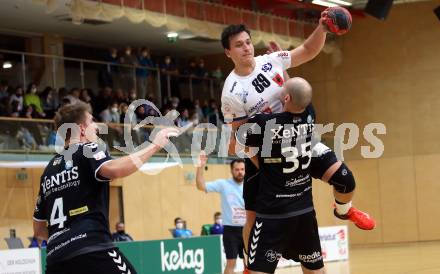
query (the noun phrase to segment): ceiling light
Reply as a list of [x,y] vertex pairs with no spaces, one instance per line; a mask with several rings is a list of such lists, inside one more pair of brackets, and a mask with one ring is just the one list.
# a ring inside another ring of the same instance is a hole
[[178,33],[174,32],[169,32],[171,33],[167,33],[167,37],[170,38],[176,38],[180,35]]
[[313,4],[329,7],[333,7],[338,6],[337,4],[328,2],[321,0],[313,0],[312,3]]
[[10,61],[6,61],[4,62],[3,63],[3,69],[7,69],[12,68],[12,63]]
[[167,39],[169,43],[176,43],[177,40],[179,35],[177,32],[171,32],[167,33]]
[[327,1],[331,2],[341,5],[347,6],[351,6],[353,4],[351,3],[346,1],[338,0],[329,0]]

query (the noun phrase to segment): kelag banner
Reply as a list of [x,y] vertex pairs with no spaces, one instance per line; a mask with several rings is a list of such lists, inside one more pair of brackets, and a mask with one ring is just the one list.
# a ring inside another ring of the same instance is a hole
[[[126,242],[116,243],[119,248],[134,266],[139,274],[155,274],[162,273],[185,274],[219,274],[222,272],[221,265],[221,244],[219,236],[206,236],[202,237],[196,237],[181,239],[158,240],[154,241]],[[42,261],[43,271],[45,268],[46,251],[42,249]]]

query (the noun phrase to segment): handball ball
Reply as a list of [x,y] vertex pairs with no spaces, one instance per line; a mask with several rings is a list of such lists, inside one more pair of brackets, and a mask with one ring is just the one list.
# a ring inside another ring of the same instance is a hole
[[337,35],[341,35],[346,33],[350,30],[352,23],[352,18],[350,12],[346,9],[342,7],[337,6],[335,7],[331,7],[327,9],[326,8],[327,13],[327,17],[325,18],[324,23],[328,30],[328,31]]

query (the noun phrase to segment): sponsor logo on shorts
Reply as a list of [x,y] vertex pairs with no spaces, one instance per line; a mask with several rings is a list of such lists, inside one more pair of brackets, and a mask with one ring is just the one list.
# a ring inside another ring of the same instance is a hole
[[321,252],[317,251],[314,252],[314,253],[307,255],[305,255],[299,254],[299,260],[306,263],[315,263],[323,259],[322,258]]
[[264,222],[260,222],[256,221],[254,229],[254,232],[251,239],[251,244],[249,253],[248,262],[250,264],[254,263],[256,254],[256,250],[258,246],[258,242],[260,235],[263,223]]
[[272,263],[273,262],[274,262],[280,259],[282,255],[282,254],[277,252],[273,250],[268,250],[265,255],[267,261]]
[[129,268],[128,268],[126,264],[122,259],[122,257],[115,251],[117,250],[113,250],[110,252],[108,252],[108,254],[113,260],[117,266],[120,271],[122,271],[122,273],[120,274],[131,274],[131,272]]

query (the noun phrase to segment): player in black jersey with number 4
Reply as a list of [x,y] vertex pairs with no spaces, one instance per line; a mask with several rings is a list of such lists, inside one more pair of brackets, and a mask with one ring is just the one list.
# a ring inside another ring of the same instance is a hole
[[66,128],[66,145],[64,151],[54,157],[45,169],[40,182],[40,189],[34,214],[34,220],[33,224],[35,237],[42,239],[47,239],[47,274],[77,274],[81,273],[94,274],[136,274],[135,270],[131,264],[113,244],[109,228],[109,181],[113,179],[127,176],[138,170],[140,163],[144,162],[169,142],[168,137],[178,135],[178,130],[174,128],[166,128],[158,132],[151,145],[135,153],[116,159],[112,159],[106,149],[97,144],[97,126],[93,119],[89,106],[81,102],[64,106],[57,113],[55,119],[56,126]]
[[300,262],[304,273],[309,274],[325,273],[321,251],[318,229],[312,198],[312,147],[312,138],[315,115],[311,102],[312,90],[309,84],[303,78],[292,78],[285,83],[282,93],[284,103],[283,112],[275,114],[258,114],[250,119],[245,141],[246,146],[259,149],[253,161],[259,169],[259,186],[256,209],[256,219],[249,238],[248,269],[253,273],[274,273],[280,256]]

